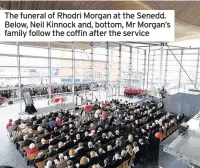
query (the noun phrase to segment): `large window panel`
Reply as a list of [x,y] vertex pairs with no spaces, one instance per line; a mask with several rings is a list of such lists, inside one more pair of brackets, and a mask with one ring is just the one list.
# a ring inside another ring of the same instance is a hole
[[75,59],[80,59],[83,60],[81,59],[86,60],[91,60],[91,54],[84,51],[85,50],[80,50],[80,52],[75,52]]
[[1,44],[0,45],[0,53],[5,54],[17,54],[17,46],[15,45]]
[[48,69],[46,68],[20,68],[21,72],[21,77],[31,77],[31,76],[35,77],[39,76],[38,77],[42,76],[46,76],[47,78],[48,74]]
[[30,47],[21,46],[19,47],[20,55],[32,56],[36,56],[37,58],[37,56],[48,57],[48,49],[40,48],[38,48]]
[[60,68],[58,67],[68,68],[72,68],[72,60],[63,60],[55,59],[51,59],[51,66],[55,68],[57,67]]
[[14,77],[17,78],[18,76],[18,68],[3,67],[0,67],[0,78],[10,77]]
[[20,65],[23,66],[28,66],[43,67],[48,67],[48,59],[36,58],[21,57],[20,60]]
[[51,49],[51,57],[62,58],[67,58],[72,59],[72,51],[70,50],[65,50]]
[[4,56],[0,56],[0,66],[17,66],[18,65],[17,62],[17,57],[10,57]]

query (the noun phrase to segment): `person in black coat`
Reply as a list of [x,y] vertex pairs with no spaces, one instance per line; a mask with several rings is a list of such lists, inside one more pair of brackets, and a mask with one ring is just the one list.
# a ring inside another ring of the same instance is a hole
[[50,144],[46,144],[46,140],[44,139],[42,139],[41,142],[42,145],[38,148],[39,152],[40,150],[44,150],[48,149],[49,145]]
[[46,158],[44,156],[43,152],[39,152],[37,157],[34,161],[34,164],[35,168],[37,168],[36,164],[45,160]]
[[51,136],[50,143],[48,144],[53,145],[55,145],[59,143],[59,140],[52,135]]
[[48,130],[45,130],[44,133],[44,137],[42,137],[46,140],[50,139],[51,135]]
[[57,154],[55,149],[54,151],[54,148],[51,144],[48,148],[48,152],[45,154],[45,158],[52,157],[56,155]]
[[32,142],[33,144],[33,141],[28,139],[28,135],[25,135],[23,138],[24,140],[21,145],[21,148],[29,146]]
[[90,153],[90,157],[89,166],[91,166],[95,164],[97,164],[98,160],[99,160],[98,156],[95,151],[91,151]]
[[88,135],[90,134],[86,131],[84,134],[84,136],[82,142],[89,142],[92,138],[92,137]]
[[76,155],[77,157],[81,157],[85,155],[86,155],[86,154],[88,151],[88,149],[83,147],[83,143],[79,143],[79,147],[74,151],[76,151]]

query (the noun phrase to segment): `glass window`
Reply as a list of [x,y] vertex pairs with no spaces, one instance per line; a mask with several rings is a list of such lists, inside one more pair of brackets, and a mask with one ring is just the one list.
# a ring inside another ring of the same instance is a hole
[[1,44],[0,45],[0,53],[5,54],[17,54],[17,46],[15,45]]
[[29,47],[21,46],[19,47],[20,53],[20,55],[33,56],[37,56],[48,57],[48,49],[39,48]]
[[21,57],[20,60],[20,65],[23,66],[28,66],[43,67],[48,67],[48,59],[36,58],[27,58]]

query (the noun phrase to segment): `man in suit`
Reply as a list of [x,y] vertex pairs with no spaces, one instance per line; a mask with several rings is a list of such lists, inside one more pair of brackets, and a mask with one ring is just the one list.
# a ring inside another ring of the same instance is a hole
[[49,145],[50,144],[46,144],[46,140],[44,139],[42,139],[41,142],[42,145],[38,148],[40,150],[38,151],[43,150],[44,150],[48,149]]

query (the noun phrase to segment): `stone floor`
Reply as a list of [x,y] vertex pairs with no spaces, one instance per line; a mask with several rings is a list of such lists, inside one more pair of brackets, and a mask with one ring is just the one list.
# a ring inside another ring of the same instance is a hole
[[[12,143],[9,142],[9,137],[8,139],[7,133],[5,128],[7,123],[9,119],[16,119],[19,117],[20,107],[19,103],[16,103],[12,105],[4,105],[0,107],[0,151],[0,168],[4,165],[11,166],[15,168],[25,168],[29,166],[26,166],[26,162],[15,148]],[[44,107],[48,105],[48,100],[36,100],[34,101],[36,109],[42,107]],[[132,98],[119,97],[121,100],[121,98],[125,101],[126,100],[130,102],[136,102],[140,100],[141,99],[136,98]],[[105,92],[103,93],[102,91],[101,96],[102,97],[98,100],[105,100]],[[69,101],[71,101],[72,95],[69,95],[68,98]],[[22,105],[24,109],[24,104],[22,104]],[[112,97],[109,98],[112,99]]]

